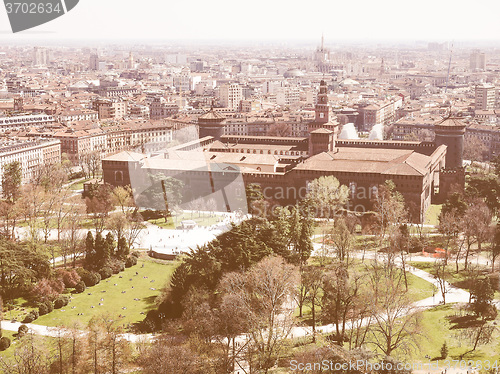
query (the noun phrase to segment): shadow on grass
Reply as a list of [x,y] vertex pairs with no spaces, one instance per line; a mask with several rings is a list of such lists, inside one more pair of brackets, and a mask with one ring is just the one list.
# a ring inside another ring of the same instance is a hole
[[144,302],[148,304],[148,306],[154,305],[155,303],[155,301],[157,297],[156,295],[153,295],[143,298],[142,299]]
[[452,329],[462,329],[467,328],[478,327],[485,323],[483,321],[472,315],[467,315],[465,316],[449,316],[445,317],[451,322],[449,323],[454,324],[449,328]]

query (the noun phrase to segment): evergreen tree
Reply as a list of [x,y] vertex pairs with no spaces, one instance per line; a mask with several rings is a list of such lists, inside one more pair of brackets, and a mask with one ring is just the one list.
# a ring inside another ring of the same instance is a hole
[[493,319],[496,317],[497,313],[496,307],[493,304],[494,294],[494,290],[489,279],[485,278],[486,279],[480,279],[476,281],[471,290],[471,294],[473,302],[472,305],[472,309],[477,316],[483,319]]
[[110,259],[110,257],[114,256],[115,248],[114,237],[109,231],[105,238],[104,249],[103,258],[104,262],[105,262]]
[[126,239],[123,236],[118,239],[117,246],[116,257],[120,259],[125,259],[128,255],[130,252],[130,250]]
[[85,242],[85,260],[86,268],[91,269],[95,263],[96,255],[94,244],[95,242],[91,231],[88,231],[87,236]]
[[22,177],[21,163],[17,161],[14,161],[3,166],[2,182],[2,186],[3,194],[5,199],[10,202],[14,202],[20,196],[20,192]]
[[96,233],[94,244],[95,256],[93,267],[96,270],[101,268],[104,263],[106,259],[106,244],[104,239],[101,234],[100,232]]

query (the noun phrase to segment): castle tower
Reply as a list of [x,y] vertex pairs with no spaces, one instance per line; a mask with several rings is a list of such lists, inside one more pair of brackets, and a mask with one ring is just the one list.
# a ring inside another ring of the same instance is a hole
[[315,130],[310,133],[309,142],[309,157],[313,156],[320,153],[333,151],[335,148],[335,141],[336,139],[335,132],[324,128],[319,129]]
[[14,111],[23,111],[24,108],[23,103],[23,98],[21,97],[18,97],[14,98]]
[[214,111],[213,106],[210,110],[198,118],[199,134],[200,139],[207,136],[213,136],[216,140],[220,140],[224,132],[224,123],[226,118],[222,115]]
[[443,145],[447,145],[447,150],[445,162],[445,169],[451,169],[462,168],[463,162],[464,142],[464,138],[466,125],[457,118],[449,117],[434,126],[435,132],[435,141],[436,146]]
[[315,108],[315,123],[328,123],[330,120],[330,108],[328,102],[328,91],[326,82],[323,79],[320,83],[320,91],[318,95],[318,99]]

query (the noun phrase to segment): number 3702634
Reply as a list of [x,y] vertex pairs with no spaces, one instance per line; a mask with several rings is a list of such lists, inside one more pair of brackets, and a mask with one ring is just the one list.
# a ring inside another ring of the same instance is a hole
[[6,9],[8,14],[45,14],[60,13],[64,13],[61,4],[59,2],[55,4],[49,2],[45,3],[21,2],[5,2]]

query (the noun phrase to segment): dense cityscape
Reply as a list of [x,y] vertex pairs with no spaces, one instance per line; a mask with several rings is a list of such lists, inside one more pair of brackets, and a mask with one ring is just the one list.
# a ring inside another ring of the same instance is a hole
[[498,258],[500,249],[500,50],[496,43],[430,42],[339,43],[319,34],[316,42],[202,42],[198,43],[152,42],[1,42],[0,47],[0,290],[1,302],[0,373],[144,373],[148,374],[295,373],[498,373],[500,366],[499,328],[500,286]]

